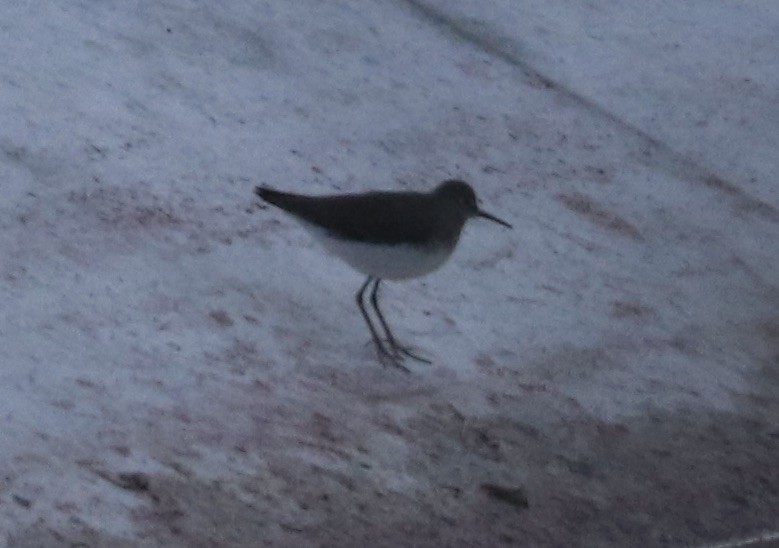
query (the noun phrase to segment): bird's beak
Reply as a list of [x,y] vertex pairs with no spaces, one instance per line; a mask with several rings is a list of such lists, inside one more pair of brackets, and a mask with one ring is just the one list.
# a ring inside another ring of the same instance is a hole
[[510,229],[513,229],[512,225],[482,210],[477,210],[476,216],[482,217],[502,225]]

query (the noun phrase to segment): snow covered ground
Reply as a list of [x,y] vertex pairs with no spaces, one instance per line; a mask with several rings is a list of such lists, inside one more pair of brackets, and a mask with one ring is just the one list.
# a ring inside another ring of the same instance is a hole
[[[578,0],[380,0],[321,2],[71,0],[0,3],[0,418],[0,540],[11,546],[444,546],[666,546],[703,545],[779,531],[779,191],[779,4],[773,2]],[[514,232],[477,220],[468,225],[453,260],[426,279],[384,287],[383,305],[398,334],[435,362],[407,374],[379,367],[352,297],[363,279],[320,249],[301,228],[277,210],[259,208],[251,190],[258,183],[309,193],[429,187],[453,175],[471,181],[487,210],[515,224]]]

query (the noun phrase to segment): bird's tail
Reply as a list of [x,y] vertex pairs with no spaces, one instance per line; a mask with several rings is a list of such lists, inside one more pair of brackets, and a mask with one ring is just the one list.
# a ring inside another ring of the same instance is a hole
[[288,194],[263,186],[257,186],[254,190],[255,194],[265,201],[282,208]]

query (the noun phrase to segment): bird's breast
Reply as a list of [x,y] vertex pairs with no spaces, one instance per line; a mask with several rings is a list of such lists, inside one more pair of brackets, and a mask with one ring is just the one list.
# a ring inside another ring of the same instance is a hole
[[451,255],[454,247],[445,245],[385,244],[367,243],[334,237],[323,230],[308,226],[309,230],[316,239],[330,252],[340,258],[356,270],[364,274],[383,279],[400,280],[423,276],[441,267]]

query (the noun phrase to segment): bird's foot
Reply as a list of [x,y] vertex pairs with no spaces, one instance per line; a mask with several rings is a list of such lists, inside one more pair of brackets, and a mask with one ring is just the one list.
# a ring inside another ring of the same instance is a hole
[[[392,351],[388,350],[388,346],[392,347],[387,340],[386,343],[379,340],[374,340],[373,342],[377,357],[383,367],[391,366],[408,373],[412,372],[403,364],[403,356],[393,349]],[[370,344],[370,341],[365,344]]]
[[391,353],[382,346],[377,346],[377,354],[380,362],[385,368],[389,365],[408,373],[412,372],[402,363],[403,358],[396,353]]
[[420,356],[413,351],[410,347],[403,346],[393,339],[386,340],[386,344],[397,359],[402,360],[407,357],[419,362],[427,364],[432,364],[431,360]]

